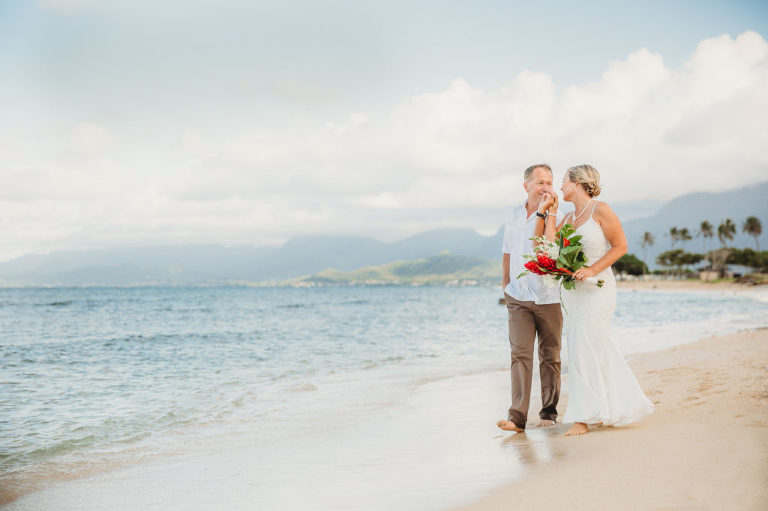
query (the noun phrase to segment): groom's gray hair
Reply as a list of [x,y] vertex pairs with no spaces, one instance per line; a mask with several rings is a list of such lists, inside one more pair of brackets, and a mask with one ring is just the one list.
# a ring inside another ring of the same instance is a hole
[[552,176],[553,174],[551,167],[547,164],[543,163],[539,163],[531,166],[527,168],[524,172],[524,182],[528,182],[530,180],[533,173],[536,168],[543,168],[549,171]]

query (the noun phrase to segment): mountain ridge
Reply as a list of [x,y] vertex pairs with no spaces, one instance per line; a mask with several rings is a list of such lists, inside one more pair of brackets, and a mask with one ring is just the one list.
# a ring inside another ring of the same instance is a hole
[[[280,247],[229,247],[204,243],[158,247],[153,246],[86,250],[65,250],[43,255],[28,254],[0,264],[0,286],[161,285],[225,284],[235,282],[276,282],[312,276],[329,269],[346,272],[389,263],[425,259],[447,251],[454,255],[499,260],[504,227],[488,237],[468,228],[439,229],[421,232],[397,241],[385,242],[362,236],[303,235],[292,238]],[[754,247],[754,239],[741,232],[741,224],[748,215],[768,222],[768,181],[753,186],[719,192],[695,192],[677,197],[665,203],[652,215],[623,222],[630,252],[654,266],[656,255],[673,247],[668,232],[670,227],[687,228],[695,236],[701,221],[708,220],[716,229],[721,220],[729,216],[736,224],[739,231],[729,246]],[[684,244],[676,243],[675,247],[694,252],[715,249],[719,244],[716,237],[709,240],[696,239]],[[651,232],[656,239],[654,245],[644,249],[640,246],[645,231]],[[768,247],[768,231],[760,237],[761,247]],[[621,210],[621,202],[614,209]]]

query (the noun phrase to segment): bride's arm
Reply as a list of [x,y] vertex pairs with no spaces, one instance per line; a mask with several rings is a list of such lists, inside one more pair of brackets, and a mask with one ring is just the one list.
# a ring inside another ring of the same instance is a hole
[[564,225],[565,225],[572,214],[572,212],[568,212],[568,213],[564,215],[562,219],[557,225],[555,231],[556,232],[560,231]]
[[593,276],[609,267],[614,263],[622,256],[627,253],[628,248],[626,238],[621,224],[617,216],[609,206],[603,202],[599,202],[593,213],[593,218],[600,226],[611,247],[606,254],[587,268],[583,268],[575,272],[574,276],[578,281]]
[[555,241],[555,236],[557,232],[561,230],[564,224],[566,224],[572,213],[570,212],[564,215],[561,221],[558,223],[556,219],[556,212],[547,218],[547,223],[545,229],[544,237],[550,241]]

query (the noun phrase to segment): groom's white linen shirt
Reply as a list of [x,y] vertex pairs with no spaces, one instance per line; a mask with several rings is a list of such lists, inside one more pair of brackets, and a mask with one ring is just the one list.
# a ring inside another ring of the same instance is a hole
[[[503,254],[510,253],[510,283],[505,287],[504,292],[519,301],[532,301],[538,304],[560,303],[558,286],[548,287],[544,284],[542,277],[532,274],[528,274],[520,278],[516,278],[524,269],[525,259],[523,254],[533,254],[533,241],[529,239],[534,236],[535,227],[538,218],[535,212],[528,218],[526,208],[527,200],[520,205],[511,209],[508,214],[505,224],[502,250]],[[558,210],[556,219],[558,224],[563,218],[562,212]]]

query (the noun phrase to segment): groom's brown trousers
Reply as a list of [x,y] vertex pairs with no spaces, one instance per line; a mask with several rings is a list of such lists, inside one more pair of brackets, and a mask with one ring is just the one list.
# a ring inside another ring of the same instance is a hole
[[560,351],[563,319],[559,303],[539,305],[532,301],[518,301],[505,293],[509,324],[509,338],[511,354],[511,405],[509,409],[508,420],[515,423],[520,429],[525,429],[529,407],[532,378],[532,364],[535,339],[538,332],[539,344],[539,365],[541,385],[542,408],[539,414],[540,419],[557,420],[557,407],[560,391],[561,369]]

